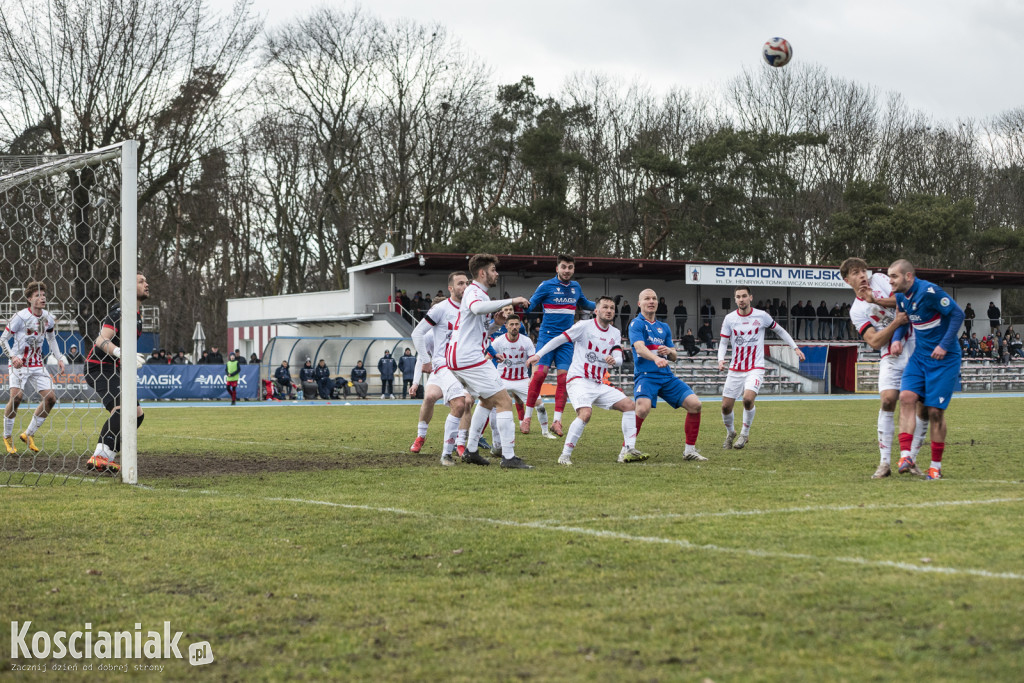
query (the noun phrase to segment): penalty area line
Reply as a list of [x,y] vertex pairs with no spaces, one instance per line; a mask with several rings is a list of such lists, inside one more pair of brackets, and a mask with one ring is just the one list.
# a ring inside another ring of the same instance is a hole
[[550,531],[608,539],[676,547],[681,549],[738,555],[758,558],[840,563],[913,572],[949,575],[963,575],[994,579],[1024,580],[1024,574],[963,568],[921,565],[911,563],[842,556],[820,556],[808,554],[745,548],[732,548],[710,544],[696,544],[686,540],[649,536],[641,536],[619,532],[543,522],[522,522],[489,518],[450,516],[391,507],[383,507],[294,498],[262,498],[268,502],[285,502],[375,512],[382,512],[421,518],[442,518],[516,528]]

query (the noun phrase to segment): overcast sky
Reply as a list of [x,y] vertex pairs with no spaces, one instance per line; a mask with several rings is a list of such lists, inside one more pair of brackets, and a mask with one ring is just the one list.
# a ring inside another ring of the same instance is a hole
[[[823,66],[830,75],[903,95],[909,105],[947,123],[959,118],[983,119],[1024,105],[1024,78],[1020,66],[1024,44],[1024,0],[864,0],[853,2],[730,0],[719,2],[684,0],[515,0],[508,2],[452,0],[374,0],[360,4],[367,13],[385,19],[409,18],[424,24],[441,23],[467,48],[493,69],[495,83],[512,83],[524,75],[534,76],[539,94],[557,94],[567,76],[579,71],[592,71],[646,81],[659,92],[675,86],[698,89],[724,84],[746,67],[759,67],[761,45],[772,36],[784,36],[794,46],[794,61]],[[324,4],[348,10],[354,3],[340,0],[255,0],[254,8],[270,26],[279,25]],[[210,0],[215,7],[227,7],[231,0]]]

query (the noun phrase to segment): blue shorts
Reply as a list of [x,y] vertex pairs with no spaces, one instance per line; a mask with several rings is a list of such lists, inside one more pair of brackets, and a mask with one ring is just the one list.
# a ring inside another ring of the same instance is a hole
[[939,360],[914,354],[908,361],[903,373],[901,383],[901,391],[910,391],[920,396],[925,406],[944,410],[948,408],[953,392],[960,389],[960,377],[961,357],[948,355],[943,359]]
[[687,397],[694,394],[693,390],[684,382],[674,375],[644,375],[637,378],[634,385],[634,399],[646,398],[651,401],[652,408],[656,408],[659,397],[674,408],[679,408]]
[[[555,369],[568,370],[572,362],[574,344],[571,342],[566,342],[551,352],[539,358],[538,366],[554,367]],[[536,348],[540,349],[554,337],[539,337],[537,341]]]

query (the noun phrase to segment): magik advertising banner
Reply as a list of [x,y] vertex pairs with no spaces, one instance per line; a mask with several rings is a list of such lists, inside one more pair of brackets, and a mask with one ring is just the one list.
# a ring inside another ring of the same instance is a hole
[[[144,365],[139,368],[137,380],[139,400],[170,399],[228,399],[225,370],[222,365],[206,366]],[[66,367],[64,373],[58,373],[56,364],[47,366],[59,401],[98,401],[98,397],[85,381],[85,365],[76,364]],[[238,398],[258,398],[259,366],[240,366]],[[9,366],[3,364],[0,368],[0,401],[5,402],[9,399]],[[29,389],[26,401],[33,402],[39,398],[34,389]]]

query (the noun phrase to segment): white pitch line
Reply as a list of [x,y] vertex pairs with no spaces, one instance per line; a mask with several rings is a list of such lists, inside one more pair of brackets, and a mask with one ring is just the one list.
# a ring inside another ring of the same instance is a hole
[[580,524],[594,522],[621,521],[637,521],[667,519],[694,519],[712,517],[756,516],[781,513],[836,512],[867,510],[905,509],[974,505],[982,505],[1024,502],[1024,498],[1000,498],[998,499],[947,501],[935,501],[919,503],[905,503],[850,505],[807,506],[771,509],[731,510],[716,512],[672,513],[618,517],[604,517],[579,520],[573,523]]
[[[910,572],[976,576],[984,578],[1024,580],[1024,574],[949,567],[932,566],[857,557],[832,557],[777,551],[724,547],[711,544],[695,544],[686,540],[647,536],[639,536],[618,532],[536,522],[523,522],[486,518],[444,516],[449,519],[510,527],[554,531],[610,539],[673,546],[689,550],[698,550],[763,558],[818,561],[897,569]],[[390,507],[381,507],[292,498],[263,498],[271,502],[287,502],[377,512],[384,512],[424,518],[439,518],[437,514]]]

